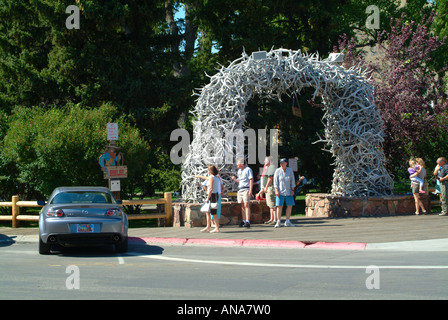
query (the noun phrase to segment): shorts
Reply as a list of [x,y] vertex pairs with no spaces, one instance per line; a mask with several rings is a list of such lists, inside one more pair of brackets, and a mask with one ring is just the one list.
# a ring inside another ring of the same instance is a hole
[[[218,193],[212,193],[211,195],[210,202],[213,203],[218,203],[219,197]],[[211,216],[212,215],[216,215],[218,210],[219,209],[210,209]],[[219,207],[219,204],[218,205]]]
[[[415,193],[419,193],[420,188],[420,184],[417,182],[412,181],[411,184],[412,193],[415,194]],[[426,191],[427,191],[427,189],[425,185],[423,185],[423,190]]]
[[276,198],[274,188],[271,186],[267,188],[266,195],[266,203],[268,207],[272,209],[276,207],[276,202],[275,204]]
[[249,200],[248,192],[249,194],[249,189],[242,189],[237,192],[237,199],[238,203],[243,203],[241,202],[248,203],[250,199]]
[[[217,203],[218,203],[217,213],[218,218],[222,217],[221,216],[221,196],[222,195],[218,194],[218,199]],[[214,220],[214,216],[215,215],[211,214],[211,219]],[[213,210],[212,208],[211,210]]]
[[415,182],[411,182],[411,186],[412,192],[413,194],[418,193],[419,193],[420,188],[419,183]]
[[294,197],[292,196],[288,196],[278,195],[280,196],[276,196],[276,206],[283,206],[283,205],[286,200],[286,204],[287,206],[291,206],[295,205]]

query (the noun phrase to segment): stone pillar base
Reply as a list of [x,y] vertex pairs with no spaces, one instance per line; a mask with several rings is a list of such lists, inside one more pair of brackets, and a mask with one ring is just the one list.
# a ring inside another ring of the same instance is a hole
[[[206,214],[200,211],[202,203],[173,203],[173,227],[201,227],[206,225]],[[223,201],[221,205],[221,210],[220,225],[237,225],[241,220],[242,215],[241,212],[241,205],[236,202],[225,202]],[[251,215],[251,224],[256,224],[263,223],[269,219],[270,215],[269,206],[268,208],[265,201],[258,201],[254,200],[250,201]]]
[[[398,195],[379,197],[361,197],[357,198],[334,196],[327,194],[317,193],[319,194],[306,194],[306,217],[348,217],[371,216],[398,215],[415,214],[415,201],[413,195]],[[430,211],[430,199],[428,195],[420,195],[422,201],[427,211]]]

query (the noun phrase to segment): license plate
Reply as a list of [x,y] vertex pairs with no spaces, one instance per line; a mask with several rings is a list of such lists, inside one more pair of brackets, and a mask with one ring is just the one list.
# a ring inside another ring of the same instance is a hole
[[78,224],[77,227],[77,232],[82,233],[89,233],[94,232],[94,224]]

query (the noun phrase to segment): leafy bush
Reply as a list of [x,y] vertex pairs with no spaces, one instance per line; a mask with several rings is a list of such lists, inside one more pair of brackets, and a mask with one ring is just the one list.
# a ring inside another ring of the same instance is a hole
[[162,152],[160,147],[153,151],[153,156],[151,162],[147,166],[144,178],[147,186],[148,184],[150,187],[149,193],[153,193],[156,191],[161,191],[170,192],[179,191],[181,179],[181,171],[180,166],[177,166],[172,163],[168,155]]
[[[132,124],[132,120],[124,115],[119,115],[118,110],[111,105],[106,104],[94,109],[84,108],[78,105],[69,104],[62,108],[53,107],[47,110],[39,107],[17,107],[9,119],[9,126],[1,144],[0,155],[2,171],[0,175],[1,179],[7,181],[16,181],[13,185],[9,184],[2,193],[16,194],[20,193],[27,199],[48,196],[55,187],[67,185],[90,185],[107,186],[107,182],[104,178],[98,162],[99,157],[105,149],[107,142],[106,123],[116,121],[119,125],[119,140],[117,144],[124,155],[125,163],[128,167],[128,178],[121,181],[122,188],[128,195],[134,193],[136,188],[145,189],[142,185],[144,173],[150,152],[149,144],[142,138],[140,132]],[[8,173],[4,170],[9,167]]]

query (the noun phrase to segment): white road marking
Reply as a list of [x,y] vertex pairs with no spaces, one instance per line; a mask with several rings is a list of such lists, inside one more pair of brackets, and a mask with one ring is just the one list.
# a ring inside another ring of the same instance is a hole
[[[183,258],[163,256],[161,255],[143,255],[137,252],[127,252],[127,256],[139,257],[157,260],[184,262],[207,264],[235,265],[238,266],[265,267],[280,268],[325,269],[365,269],[368,267],[364,265],[322,265],[300,264],[280,264],[264,263],[242,262],[238,262],[214,260],[206,260]],[[378,265],[374,265],[380,269],[397,269],[420,270],[444,270],[448,269],[448,266],[438,265],[383,265],[385,266]],[[17,250],[0,250],[0,252],[19,254],[26,254],[39,255],[37,251],[29,251],[25,250],[21,251]],[[125,264],[124,258],[121,256],[117,256],[119,264]]]
[[[170,261],[185,262],[195,263],[210,264],[233,265],[243,266],[262,267],[289,268],[300,268],[323,269],[365,269],[368,267],[366,266],[334,265],[319,265],[297,264],[280,264],[262,263],[240,262],[223,261],[215,260],[203,260],[183,258],[179,258],[156,255],[143,255],[136,253],[129,252],[128,254],[131,255],[150,259]],[[389,266],[376,266],[380,269],[448,269],[448,266],[420,266],[416,265],[402,266],[398,265],[396,266]]]

